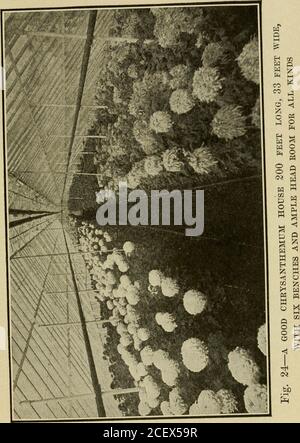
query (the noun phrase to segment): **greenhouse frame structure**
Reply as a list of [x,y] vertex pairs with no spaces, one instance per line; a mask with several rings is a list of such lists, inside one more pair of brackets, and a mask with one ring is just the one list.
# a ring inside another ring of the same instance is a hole
[[[74,174],[79,174],[78,159],[83,154],[83,141],[90,136],[87,132],[91,119],[99,105],[95,104],[94,95],[105,43],[110,40],[117,42],[127,40],[108,37],[112,14],[104,10],[82,10],[79,15],[69,10],[3,13],[6,84],[5,102],[6,110],[6,149],[9,250],[11,349],[12,418],[16,420],[55,419],[76,419],[120,415],[114,395],[138,392],[135,386],[118,390],[110,388],[111,378],[107,365],[102,356],[105,337],[101,331],[100,309],[83,256],[71,238],[66,225],[68,196]],[[94,138],[106,137],[100,134]]]

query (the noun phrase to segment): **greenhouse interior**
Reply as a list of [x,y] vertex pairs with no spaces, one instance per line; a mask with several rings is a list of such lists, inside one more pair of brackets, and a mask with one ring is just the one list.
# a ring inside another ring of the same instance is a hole
[[[4,13],[6,99],[6,178],[9,245],[9,287],[11,346],[11,382],[14,419],[20,420],[87,419],[162,416],[172,417],[267,414],[269,405],[268,377],[267,312],[265,269],[259,37],[259,14],[256,6],[117,8],[42,10]],[[205,190],[205,228],[202,236],[186,237],[184,225],[98,226],[96,219],[98,191],[117,191],[119,183],[125,181],[131,190]]]

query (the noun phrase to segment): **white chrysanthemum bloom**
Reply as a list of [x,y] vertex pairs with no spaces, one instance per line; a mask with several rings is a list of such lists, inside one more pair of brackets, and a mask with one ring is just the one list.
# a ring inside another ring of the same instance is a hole
[[118,301],[119,295],[118,288],[114,288],[112,291],[112,295],[114,299],[114,301],[113,299],[114,303]]
[[126,330],[127,328],[128,333],[132,335],[133,336],[135,336],[137,333],[137,327],[135,325],[130,323],[127,327]]
[[231,390],[223,389],[222,389],[217,392],[217,395],[221,403],[221,413],[224,414],[230,414],[238,411],[238,403],[236,398]]
[[152,360],[153,363],[156,368],[162,370],[165,365],[170,361],[170,357],[168,352],[161,349],[159,349],[153,353]]
[[161,325],[163,326],[163,324],[173,322],[175,322],[175,318],[174,315],[167,312],[163,312],[165,313],[157,313],[160,314],[159,319]]
[[157,8],[151,8],[151,10],[155,16],[154,34],[158,40],[159,44],[164,48],[175,46],[179,41],[180,34],[183,33],[194,34],[201,24],[203,20],[202,10],[200,11],[192,17],[184,8],[170,8],[163,10]]
[[144,402],[140,402],[138,406],[138,411],[140,416],[146,416],[150,414],[151,410],[148,404]]
[[106,274],[106,282],[110,285],[115,285],[117,283],[115,275],[114,276],[113,272],[109,271]]
[[120,284],[123,289],[128,289],[131,285],[132,284],[130,278],[129,279],[128,275],[121,275],[120,278]]
[[130,171],[127,175],[124,181],[126,181],[129,188],[134,189],[138,186],[140,185],[141,181],[145,178],[144,163],[144,159],[141,159],[143,160],[134,163]]
[[259,413],[268,413],[268,401],[267,386],[259,384],[252,384],[247,387],[244,393],[244,401],[245,407],[248,413],[256,414]]
[[137,334],[139,326],[136,323],[130,322],[130,326],[131,325],[136,328],[136,330],[134,334],[132,334],[132,338],[135,340],[136,339],[140,341],[141,341],[139,337],[138,336],[138,332]]
[[141,182],[144,177],[140,172],[137,172],[132,170],[127,174],[126,179],[127,184],[130,189],[136,189],[141,183]]
[[133,286],[127,288],[126,293],[126,298],[129,304],[133,306],[137,305],[139,303],[140,299],[139,293],[137,289]]
[[207,299],[206,295],[205,295],[199,291],[195,290],[188,290],[184,295],[183,300],[183,304],[185,309],[188,313],[192,315],[196,315],[202,313],[205,308],[207,304]]
[[124,323],[120,322],[121,323],[118,323],[116,330],[119,335],[124,335],[122,334],[129,332],[127,331],[127,327]]
[[112,310],[112,313],[113,317],[119,321],[120,320],[120,316],[119,309],[117,307],[113,307],[115,308]]
[[[132,361],[133,357],[130,353],[125,347],[124,350],[121,355],[121,357],[125,364],[128,366],[131,364],[131,359]],[[122,344],[121,346],[123,346]]]
[[120,315],[124,317],[125,316],[127,312],[125,307],[124,306],[120,306],[118,307]]
[[168,87],[170,78],[168,71],[160,71],[151,75],[154,76],[154,82],[156,78],[157,83],[159,83],[165,87]]
[[257,338],[257,342],[259,350],[266,356],[267,354],[267,345],[266,328],[266,324],[264,324],[258,329]]
[[165,133],[169,132],[172,127],[173,124],[171,116],[168,112],[162,111],[156,111],[158,112],[154,112],[150,118],[150,123],[149,125],[152,130],[157,133]]
[[179,286],[176,280],[175,279],[166,277],[162,279],[161,286],[162,294],[166,297],[172,298],[172,297],[176,296],[179,292]]
[[145,365],[141,362],[139,362],[137,366],[137,370],[139,375],[141,376],[139,377],[144,377],[148,375],[148,371]]
[[132,343],[132,339],[130,335],[128,334],[123,334],[120,339],[120,342],[122,346],[127,347]]
[[150,135],[142,141],[140,142],[142,150],[143,150],[146,155],[151,155],[157,153],[159,150],[160,152],[160,146],[157,139],[155,137],[153,133],[153,131],[152,130]]
[[124,251],[126,255],[130,256],[134,251],[135,249],[135,245],[134,243],[130,241],[126,241],[123,245],[123,251]]
[[153,155],[146,158],[144,164],[145,172],[150,176],[154,177],[160,174],[163,170],[162,160],[160,156],[156,155]]
[[129,265],[127,261],[126,261],[124,257],[122,259],[118,259],[118,261],[116,261],[116,263],[120,272],[122,272],[122,274],[125,274],[129,269]]
[[189,409],[189,415],[200,415],[201,413],[199,406],[197,402],[196,402],[192,404]]
[[113,270],[114,266],[115,265],[111,263],[107,260],[106,259],[103,263],[103,269],[106,270],[110,269]]
[[237,346],[234,350],[229,353],[228,358],[228,367],[234,379],[238,382],[246,386],[258,383],[260,376],[260,370],[258,366],[254,360],[251,354],[248,350],[238,347]]
[[104,232],[103,236],[106,242],[112,242],[112,239],[109,233],[108,232]]
[[101,238],[98,242],[98,244],[100,247],[104,246],[104,240],[102,239]]
[[212,169],[216,167],[218,163],[207,147],[203,146],[197,148],[192,152],[187,154],[188,163],[193,169],[197,174],[208,175],[212,170]]
[[[205,47],[202,56],[202,63],[204,67],[211,66],[216,66],[219,61],[223,59],[224,60],[225,49],[224,48],[222,44],[218,42],[209,42]],[[225,59],[226,61],[226,57],[225,55]]]
[[124,299],[125,298],[125,294],[126,290],[122,287],[121,283],[120,283],[117,288],[115,293],[114,293],[119,300],[120,302],[120,299]]
[[133,341],[134,343],[134,348],[136,351],[140,351],[142,349],[143,343],[143,342],[139,337],[135,336],[134,337]]
[[215,134],[218,138],[223,139],[228,141],[241,136],[245,135],[247,131],[246,126],[246,116],[242,112],[242,107],[230,104],[228,105],[224,105],[218,110],[213,119],[211,125],[213,134]]
[[145,389],[148,397],[152,398],[156,398],[159,397],[160,393],[160,388],[158,384],[155,381],[152,376],[148,375],[143,379],[143,386]]
[[106,303],[107,307],[109,310],[113,310],[114,309],[114,305],[112,301],[110,300],[109,299]]
[[221,402],[217,395],[214,391],[210,390],[202,390],[199,395],[197,402],[198,406],[198,409],[201,414],[214,414],[216,415],[221,413]]
[[150,346],[146,346],[140,351],[140,355],[141,359],[145,366],[149,366],[153,364],[153,356],[154,352]]
[[156,409],[159,406],[160,402],[158,398],[149,397],[148,399],[147,397],[147,403],[148,403],[150,408],[152,409]]
[[190,338],[183,342],[181,349],[182,359],[185,366],[192,372],[199,372],[203,370],[207,366],[209,362],[209,358],[208,349],[204,342],[197,338]]
[[259,51],[258,40],[256,36],[250,40],[250,42],[245,45],[241,53],[237,59],[238,64],[244,77],[249,81],[252,81],[258,85],[260,84],[260,80],[259,57]]
[[171,89],[186,88],[188,85],[189,81],[189,77],[190,71],[189,67],[183,64],[181,64],[174,66],[170,71],[170,73],[172,77],[169,84],[170,84]]
[[[154,35],[157,37],[159,45],[163,48],[173,47],[176,46],[178,42],[178,38],[180,34],[180,28],[178,28],[177,24],[167,16],[164,17],[156,15],[156,20],[154,30]],[[165,12],[168,13],[168,11]]]
[[193,92],[194,96],[198,98],[201,102],[210,103],[216,100],[217,97],[222,88],[222,83],[223,79],[220,78],[219,72],[217,68],[211,67],[201,67],[194,73],[193,82]]
[[150,329],[144,328],[139,328],[137,332],[138,338],[140,338],[140,340],[145,341],[146,341],[150,338],[151,334],[149,330]]
[[157,324],[161,326],[163,322],[164,314],[166,314],[162,312],[158,312],[155,316],[155,320]]
[[177,324],[174,320],[173,322],[168,322],[164,323],[161,325],[165,332],[170,333],[174,332],[178,325]]
[[163,401],[160,405],[160,407],[161,411],[164,416],[168,416],[173,415],[171,411],[170,404],[168,401]]
[[161,375],[163,383],[165,383],[167,386],[172,387],[176,386],[177,384],[178,379],[178,375],[174,372],[162,371]]
[[109,263],[114,264],[115,264],[115,260],[114,255],[115,254],[111,253],[107,255],[106,259]]
[[156,318],[157,318],[161,327],[167,332],[173,332],[176,328],[177,326],[174,315],[166,312],[167,313],[160,313],[156,314]]
[[118,310],[119,313],[119,308],[120,306],[118,300],[114,299],[113,300],[112,299],[113,303]]
[[195,102],[192,96],[187,89],[177,89],[171,94],[169,102],[171,111],[177,114],[182,114],[187,113],[192,110],[192,109],[195,105]]
[[177,148],[172,148],[165,151],[164,150],[163,157],[163,165],[167,172],[180,172],[184,171],[185,167],[185,162],[181,159],[184,158],[185,153],[183,149]]
[[118,266],[119,271],[123,273],[124,273],[128,272],[129,268],[129,264],[124,260],[124,261],[119,263]]
[[169,399],[170,407],[172,414],[176,415],[180,415],[184,414],[187,410],[188,407],[183,398],[178,388],[174,388],[170,391],[169,395]]
[[177,384],[178,378],[180,374],[180,368],[178,363],[174,360],[169,359],[171,360],[164,362],[161,371],[162,381],[170,387],[173,387]]
[[130,352],[126,350],[125,351],[122,355],[123,360],[128,367],[137,367],[138,362],[135,356]]
[[134,366],[129,366],[128,369],[132,377],[136,382],[140,381],[141,378],[137,371],[137,368]]
[[148,278],[150,285],[154,287],[158,287],[161,286],[161,282],[163,277],[163,274],[158,270],[151,270],[149,273]]
[[154,154],[158,149],[158,143],[153,132],[149,127],[148,123],[146,121],[142,120],[136,120],[133,125],[133,135],[134,137],[138,142],[141,146],[144,152],[148,155]]

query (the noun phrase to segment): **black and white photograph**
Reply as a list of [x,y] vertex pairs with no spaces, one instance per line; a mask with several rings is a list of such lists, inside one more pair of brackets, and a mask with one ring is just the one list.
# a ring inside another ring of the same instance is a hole
[[269,377],[267,243],[260,2],[180,5],[130,6],[88,8],[34,9],[3,12],[3,59],[5,71],[5,173],[7,206],[8,290],[12,416],[15,421],[134,419],[162,417],[170,419],[269,416],[271,398]]

